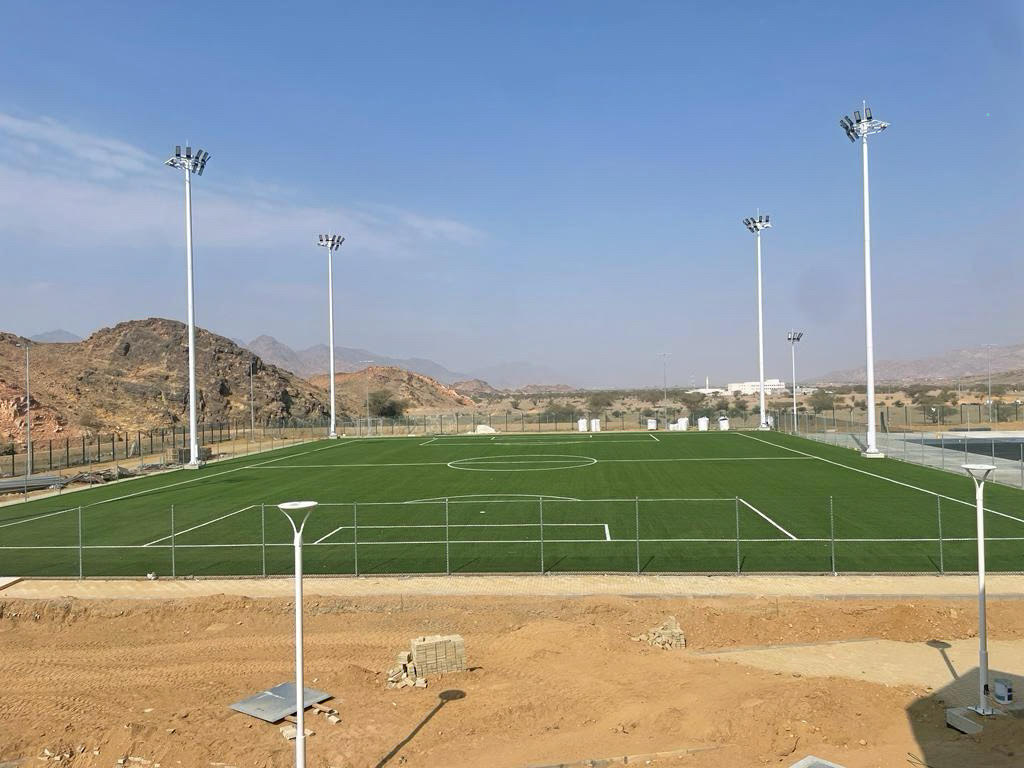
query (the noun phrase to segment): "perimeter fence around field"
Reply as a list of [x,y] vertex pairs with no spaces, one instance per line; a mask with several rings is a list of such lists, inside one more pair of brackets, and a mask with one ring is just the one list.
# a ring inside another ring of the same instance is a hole
[[[175,465],[181,463],[182,453],[190,446],[187,426],[172,425],[162,428],[127,430],[32,441],[31,474],[68,474],[86,468],[98,469],[107,466]],[[382,437],[410,435],[453,435],[474,432],[480,424],[505,433],[539,433],[574,432],[577,428],[577,413],[532,414],[506,410],[490,412],[453,412],[403,416],[399,418],[358,418],[337,420],[336,432],[344,437]],[[198,425],[198,444],[211,450],[211,460],[235,457],[282,447],[288,444],[326,438],[328,433],[328,421],[283,419],[252,423],[247,418],[219,423]],[[610,411],[592,415],[601,420],[601,431],[622,431],[646,429],[647,418],[656,418],[661,429],[665,429],[665,412],[649,410],[633,412]],[[29,467],[25,442],[21,441],[0,443],[0,477],[24,477]],[[758,417],[748,413],[731,417],[733,428],[757,427]],[[686,413],[681,409],[669,409],[670,419]]]
[[[445,499],[412,502],[320,504],[306,525],[304,550],[305,573],[312,576],[431,574],[532,573],[970,573],[977,568],[974,506],[937,496],[917,499],[827,497],[758,499],[756,508],[744,498],[698,499]],[[279,509],[269,504],[254,504],[239,510],[214,513],[173,507],[147,512],[120,510],[114,505],[76,508],[6,521],[0,528],[0,573],[30,577],[235,577],[269,577],[292,573],[292,532]],[[986,539],[989,571],[1024,572],[1024,517],[993,512]]]
[[[894,432],[879,429],[876,433],[877,447],[886,457],[936,469],[963,474],[962,464],[985,463],[996,467],[989,480],[1024,490],[1024,436],[1018,432],[1007,433],[993,430],[977,429],[970,431],[912,431]],[[783,413],[777,423],[782,431],[824,443],[860,452],[867,446],[866,428],[863,423],[843,429],[822,428],[828,422],[798,419],[800,427],[794,430],[792,416]]]

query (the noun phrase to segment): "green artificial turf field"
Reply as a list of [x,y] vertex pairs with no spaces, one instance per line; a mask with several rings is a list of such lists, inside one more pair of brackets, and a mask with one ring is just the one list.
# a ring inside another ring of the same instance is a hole
[[[511,434],[335,440],[304,445],[0,508],[0,574],[28,576],[255,575],[292,572],[292,531],[274,504],[290,500],[319,501],[305,528],[304,562],[307,574],[584,571],[667,572],[873,571],[904,572],[970,571],[976,568],[974,490],[970,478],[891,460],[865,460],[852,451],[777,433],[608,433],[535,435]],[[1024,492],[989,483],[985,500],[989,569],[1024,570]]]

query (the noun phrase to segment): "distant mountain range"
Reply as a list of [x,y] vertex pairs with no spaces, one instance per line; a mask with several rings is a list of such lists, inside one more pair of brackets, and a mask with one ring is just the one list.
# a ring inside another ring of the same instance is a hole
[[[537,386],[537,382],[557,381],[560,377],[551,369],[527,362],[513,362],[482,368],[471,373],[456,372],[433,360],[421,358],[394,358],[364,349],[335,346],[335,372],[352,372],[372,365],[396,367],[428,376],[446,384],[477,379],[497,389],[517,389],[530,386]],[[267,362],[285,369],[305,378],[326,374],[328,370],[329,354],[327,345],[319,344],[298,351],[268,335],[262,335],[248,342],[237,342],[242,346],[258,355]],[[544,391],[566,387],[556,384],[544,386]]]
[[68,331],[61,329],[57,329],[30,337],[31,341],[43,343],[75,343],[83,340],[82,338]]
[[[1006,346],[976,347],[954,350],[935,356],[906,361],[888,360],[876,361],[875,372],[876,380],[900,383],[937,382],[984,377],[991,370],[993,375],[1004,372],[1024,369],[1024,343]],[[862,368],[834,371],[815,378],[817,384],[863,383],[866,377],[866,368]]]

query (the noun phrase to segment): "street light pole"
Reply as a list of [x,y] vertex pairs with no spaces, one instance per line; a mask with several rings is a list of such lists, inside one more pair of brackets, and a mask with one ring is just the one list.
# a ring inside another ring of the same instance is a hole
[[194,155],[191,146],[186,146],[183,155],[181,146],[176,146],[174,156],[165,161],[165,165],[183,170],[184,174],[186,254],[188,351],[189,381],[189,422],[190,436],[188,469],[202,466],[199,455],[197,420],[197,399],[195,361],[195,327],[191,195],[191,173],[201,176],[210,157],[209,153],[197,148]]
[[22,342],[17,343],[17,346],[24,349],[25,357],[25,379],[26,401],[26,477],[30,477],[33,472],[33,465],[31,441],[31,406],[30,383],[30,361],[29,350],[32,342],[27,339]]
[[337,439],[336,426],[336,396],[334,346],[333,253],[339,249],[345,240],[343,236],[332,234],[319,234],[318,246],[325,247],[328,253],[328,279],[329,369],[330,422],[328,438]]
[[668,408],[667,385],[667,360],[672,354],[665,351],[657,354],[662,358],[663,364],[663,397],[665,420],[666,426],[668,422]]
[[296,710],[295,767],[305,768],[304,723],[304,711],[305,707],[304,694],[303,663],[302,554],[302,538],[304,525],[313,509],[319,503],[312,501],[283,502],[278,507],[288,520],[293,530],[295,614],[295,674]]
[[977,707],[969,707],[980,715],[995,715],[995,710],[988,705],[988,660],[986,614],[986,580],[984,515],[984,484],[990,473],[997,468],[993,465],[977,464],[966,464],[961,466],[970,475],[975,484],[977,540],[979,624],[978,632],[979,642],[979,702]]
[[761,248],[761,231],[772,226],[769,216],[759,214],[754,218],[743,219],[743,222],[750,232],[755,235],[756,249],[757,281],[758,352],[759,370],[759,403],[760,415],[759,430],[765,430],[769,429],[766,412],[764,373],[763,333],[762,269]]
[[792,330],[787,335],[787,339],[791,345],[792,378],[793,384],[793,418],[794,432],[798,432],[797,425],[797,385],[795,361],[795,353],[796,345],[802,338],[804,332]]
[[991,368],[991,350],[994,345],[992,344],[985,344],[986,351],[987,355],[988,403],[989,422],[992,423],[992,412],[993,408],[992,391]]
[[875,401],[873,344],[872,288],[870,238],[870,213],[867,136],[884,131],[890,124],[873,119],[872,112],[864,103],[864,115],[859,111],[854,111],[855,121],[848,116],[841,117],[840,124],[850,141],[855,142],[859,139],[861,143],[863,195],[864,266],[865,282],[865,302],[867,433],[867,449],[861,454],[868,458],[884,457],[877,447]]

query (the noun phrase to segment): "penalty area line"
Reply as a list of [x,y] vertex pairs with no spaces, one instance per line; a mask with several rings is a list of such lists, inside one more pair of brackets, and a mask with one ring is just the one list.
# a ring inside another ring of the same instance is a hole
[[[196,525],[189,528],[174,532],[173,537],[176,538],[181,535],[187,533],[246,511],[255,507],[257,505],[249,505],[249,506]],[[147,543],[142,546],[147,547],[172,538],[170,534]]]
[[742,498],[738,497],[738,501],[754,512],[791,539],[792,540],[798,540],[798,538],[776,522],[770,517],[759,510]]

